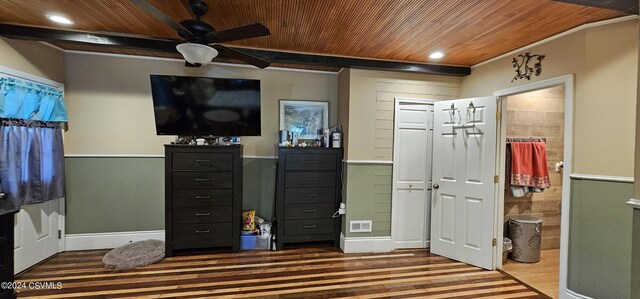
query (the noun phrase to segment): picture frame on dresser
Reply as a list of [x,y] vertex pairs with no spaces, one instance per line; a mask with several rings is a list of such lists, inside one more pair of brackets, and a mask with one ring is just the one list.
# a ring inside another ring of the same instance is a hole
[[328,129],[329,101],[287,100],[279,100],[280,111],[279,126],[281,130],[286,130],[291,133],[296,132],[299,134],[298,139],[315,139],[322,134],[322,130]]

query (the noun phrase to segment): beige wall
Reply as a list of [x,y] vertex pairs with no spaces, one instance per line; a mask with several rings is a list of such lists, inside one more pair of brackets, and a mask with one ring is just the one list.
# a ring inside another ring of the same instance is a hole
[[344,154],[343,159],[347,160],[348,158],[349,138],[347,138],[349,134],[349,101],[350,79],[350,69],[344,68],[339,72],[338,77],[338,123],[342,125],[343,132],[343,142]]
[[436,76],[354,69],[350,69],[349,81],[349,133],[347,137],[349,141],[348,156],[350,160],[387,161],[392,161],[393,135],[394,97],[399,97],[429,99],[436,100],[453,99],[459,97],[460,89],[460,78],[454,77]]
[[6,67],[33,75],[41,77],[61,83],[65,83],[64,68],[64,53],[61,51],[37,42],[16,40],[0,38],[0,66]]
[[[343,233],[348,237],[368,237],[389,236],[391,232],[392,163],[379,164],[393,160],[394,99],[398,97],[439,100],[459,98],[461,78],[453,77],[401,73],[356,69],[342,70],[340,77],[340,84],[348,84],[348,91],[340,91],[341,108],[348,102],[348,115],[340,117],[347,122],[348,136],[344,139],[348,140],[346,173],[344,177],[345,193],[343,200],[347,206],[343,229]],[[372,233],[352,233],[348,231],[348,222],[355,220],[372,220]],[[344,111],[339,112],[343,115]]]
[[330,126],[337,122],[337,74],[328,73],[275,70],[229,65],[212,65],[199,69],[187,68],[179,61],[73,53],[68,53],[66,57],[66,99],[69,116],[69,129],[65,136],[66,154],[83,154],[92,155],[163,154],[163,145],[172,141],[174,136],[156,136],[150,85],[149,74],[162,74],[256,79],[261,80],[262,137],[243,137],[244,155],[276,156],[276,144],[278,139],[279,121],[279,99],[288,99],[329,101],[330,112],[329,119]]
[[578,173],[620,176],[633,176],[634,145],[636,96],[637,90],[638,40],[634,37],[638,36],[638,19],[585,29],[535,47],[528,50],[535,54],[546,54],[542,64],[543,74],[530,80],[520,80],[510,83],[515,73],[510,61],[515,55],[501,59],[473,69],[471,74],[462,81],[461,96],[468,97],[492,95],[494,91],[569,74],[575,74],[573,162],[573,172]]
[[547,166],[552,187],[547,188],[541,193],[535,193],[525,197],[512,197],[509,191],[505,191],[505,202],[504,217],[505,221],[516,215],[527,215],[537,217],[543,220],[542,239],[542,249],[555,249],[560,247],[560,225],[562,186],[562,172],[555,170],[555,162],[563,161],[564,135],[563,129],[564,117],[564,97],[565,93],[564,85],[507,97],[507,137],[546,137],[546,146]]

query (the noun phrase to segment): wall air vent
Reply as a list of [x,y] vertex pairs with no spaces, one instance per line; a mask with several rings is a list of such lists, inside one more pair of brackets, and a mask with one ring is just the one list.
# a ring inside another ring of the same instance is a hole
[[372,221],[370,220],[359,220],[357,221],[350,221],[350,226],[349,232],[372,232]]

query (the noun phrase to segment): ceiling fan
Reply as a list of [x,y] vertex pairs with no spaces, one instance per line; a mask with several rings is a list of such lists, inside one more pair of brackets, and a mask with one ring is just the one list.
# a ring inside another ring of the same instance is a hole
[[265,26],[259,23],[255,23],[225,30],[217,30],[209,24],[200,19],[208,10],[208,6],[204,0],[189,0],[189,7],[191,11],[195,16],[195,19],[187,19],[178,23],[169,17],[156,7],[146,0],[130,0],[137,6],[175,30],[186,41],[176,46],[178,52],[182,54],[186,61],[185,65],[191,67],[199,67],[209,62],[219,54],[226,57],[236,59],[260,68],[266,68],[270,63],[257,57],[247,54],[220,44],[219,43],[270,35],[269,29]]

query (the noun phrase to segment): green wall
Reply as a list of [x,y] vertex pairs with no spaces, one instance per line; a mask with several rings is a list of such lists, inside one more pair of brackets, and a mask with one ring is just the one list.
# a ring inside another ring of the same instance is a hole
[[571,212],[569,246],[568,285],[569,289],[580,294],[594,298],[630,298],[631,274],[632,211],[625,202],[633,196],[633,183],[609,182],[573,179],[571,183],[572,192],[571,197]]
[[[391,236],[391,206],[392,172],[392,165],[380,164],[344,164],[345,173],[343,181],[346,191],[343,200],[346,204],[347,212],[343,221],[343,234],[347,237],[366,237]],[[354,220],[372,220],[372,233],[348,233],[348,222]]]
[[[160,230],[164,230],[164,157],[67,157],[65,160],[67,188],[66,213],[66,234]],[[272,218],[275,195],[276,159],[257,159],[249,158],[243,160],[243,209],[255,209],[260,217]]]
[[268,220],[275,217],[275,213],[274,209],[275,205],[276,175],[277,159],[259,159],[245,158],[243,161],[243,210],[256,210],[256,215]]
[[631,294],[636,294],[636,296],[640,297],[640,209],[633,209],[633,218],[632,255],[632,280],[631,282],[632,286],[631,290]]
[[164,228],[164,158],[95,158],[65,158],[67,190],[66,209],[66,234],[135,231],[160,230]]

